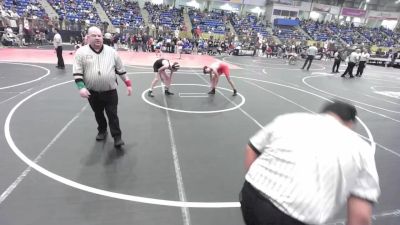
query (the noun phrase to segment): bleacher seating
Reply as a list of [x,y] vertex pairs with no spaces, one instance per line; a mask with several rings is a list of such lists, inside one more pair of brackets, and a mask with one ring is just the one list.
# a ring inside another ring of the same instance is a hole
[[380,30],[381,31],[385,33],[388,37],[389,39],[393,41],[393,45],[400,45],[400,32],[396,32],[388,29],[386,28],[381,27]]
[[300,25],[300,27],[304,30],[311,36],[313,40],[318,41],[325,41],[329,39],[330,39],[333,34],[332,31],[330,31],[326,25],[317,23],[313,21],[302,21]]
[[15,10],[19,16],[25,16],[29,17],[33,16],[42,17],[47,16],[46,12],[37,0],[21,0],[17,1],[11,0],[4,0],[4,8],[7,10]]
[[382,28],[371,28],[363,27],[359,27],[355,29],[366,38],[370,41],[368,42],[374,43],[377,45],[385,47],[393,46],[394,44],[394,40],[389,37],[391,36],[386,34],[380,29]]
[[99,1],[110,20],[113,25],[118,26],[121,24],[129,24],[129,27],[138,27],[143,24],[143,18],[141,14],[140,9],[138,2],[125,1],[113,0],[102,0],[104,1]]
[[232,14],[231,17],[231,22],[237,34],[242,35],[242,34],[246,34],[257,35],[257,33],[259,33],[264,37],[265,37],[269,36],[268,31],[267,33],[266,27],[262,22],[258,20],[256,16],[250,14],[246,16],[241,18],[236,14]]
[[82,21],[87,21],[91,24],[100,24],[100,19],[97,13],[96,9],[93,5],[93,2],[89,0],[48,0],[49,4],[55,9],[60,18],[75,22]]
[[292,40],[308,40],[309,38],[299,31],[296,27],[280,26],[275,26],[273,30],[274,35],[278,37],[281,41]]
[[354,29],[354,27],[342,25],[337,25],[333,23],[329,23],[328,25],[329,29],[333,31],[334,34],[336,34],[348,44],[366,43],[370,43],[370,41],[365,37]]
[[175,8],[171,8],[167,5],[161,5],[151,4],[150,2],[146,2],[145,5],[145,9],[148,11],[149,15],[149,19],[152,23],[156,25],[156,26],[161,25],[168,27],[172,30],[174,30],[182,24],[184,23],[183,13],[182,10]]
[[189,10],[189,15],[192,25],[192,27],[199,27],[202,32],[211,32],[217,34],[225,34],[226,30],[224,20],[226,20],[225,14],[222,10],[221,12],[214,11],[207,13],[203,13],[198,10],[192,9]]

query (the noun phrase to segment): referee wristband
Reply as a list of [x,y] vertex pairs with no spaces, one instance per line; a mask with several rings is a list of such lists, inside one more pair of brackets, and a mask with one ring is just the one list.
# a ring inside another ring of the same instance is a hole
[[83,81],[80,81],[76,82],[76,84],[79,90],[83,88],[86,88],[84,82]]
[[124,81],[124,82],[127,87],[131,87],[131,80],[128,79]]

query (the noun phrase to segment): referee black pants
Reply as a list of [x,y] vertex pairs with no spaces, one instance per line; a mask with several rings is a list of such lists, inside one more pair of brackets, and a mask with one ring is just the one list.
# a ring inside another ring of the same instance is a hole
[[242,214],[246,225],[305,225],[305,224],[287,215],[281,211],[275,206],[265,197],[258,192],[251,184],[246,181],[242,189],[241,194],[241,199],[240,199]]
[[303,66],[302,68],[303,70],[308,62],[308,66],[307,69],[308,71],[310,67],[314,58],[314,56],[313,55],[309,55],[305,61],[304,65]]
[[109,122],[110,130],[112,137],[121,137],[121,132],[119,124],[119,119],[117,114],[118,98],[117,90],[115,89],[110,91],[98,92],[90,90],[89,104],[94,112],[96,121],[97,121],[99,134],[107,131],[107,121],[104,115],[104,111],[105,111]]
[[351,62],[349,60],[348,65],[345,71],[342,75],[343,78],[347,73],[351,76],[349,77],[353,77],[353,68],[354,68],[356,64],[357,63]]
[[360,76],[361,77],[363,73],[365,67],[366,61],[360,61],[359,64],[357,71],[356,76]]
[[339,68],[341,60],[339,59],[335,59],[334,64],[332,68],[332,73],[336,73],[334,72],[338,73],[339,72]]
[[56,49],[57,58],[58,60],[57,65],[59,68],[63,68],[65,67],[63,58],[62,53],[62,46],[58,46]]

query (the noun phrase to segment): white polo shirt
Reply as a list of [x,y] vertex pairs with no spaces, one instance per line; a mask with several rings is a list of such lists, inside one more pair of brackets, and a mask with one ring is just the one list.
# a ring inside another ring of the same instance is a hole
[[363,53],[365,52],[361,53],[360,57],[360,61],[366,61],[370,58],[370,54],[368,53]]
[[250,139],[249,145],[261,154],[254,162],[246,175],[246,180],[283,212],[292,217],[307,224],[323,224],[343,206],[351,194],[370,201],[376,202],[380,193],[379,181],[374,158],[374,152],[370,145],[363,140],[354,132],[342,124],[334,117],[328,114],[293,113],[277,117],[274,121],[266,126]]
[[62,39],[60,34],[58,33],[54,35],[53,40],[53,44],[55,48],[60,47],[58,46],[62,46]]
[[117,73],[121,78],[123,80],[127,80],[126,72],[121,60],[117,53],[112,47],[103,44],[103,49],[98,53],[93,50],[89,45],[85,45],[76,51],[73,66],[73,73],[74,79],[83,79],[84,82],[87,89],[100,92],[112,90],[117,88]]
[[318,52],[318,49],[314,46],[310,46],[307,50],[307,55],[311,56],[315,56]]
[[351,53],[349,57],[349,62],[357,63],[360,59],[360,55],[362,55],[358,53],[354,51],[354,52]]

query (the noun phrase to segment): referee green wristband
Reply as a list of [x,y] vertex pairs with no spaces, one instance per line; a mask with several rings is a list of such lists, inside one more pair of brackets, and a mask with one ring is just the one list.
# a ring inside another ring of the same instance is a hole
[[83,81],[80,81],[76,82],[76,84],[79,90],[86,87],[85,86],[85,85]]

